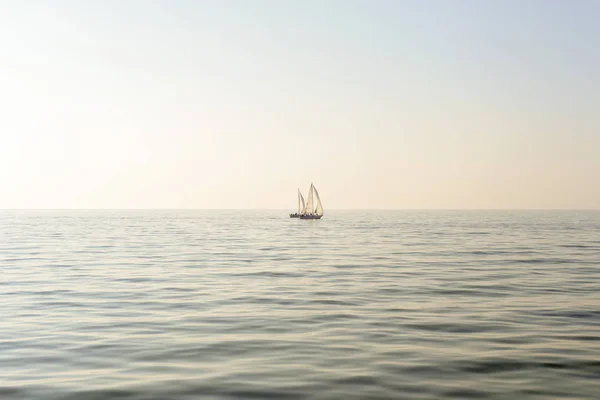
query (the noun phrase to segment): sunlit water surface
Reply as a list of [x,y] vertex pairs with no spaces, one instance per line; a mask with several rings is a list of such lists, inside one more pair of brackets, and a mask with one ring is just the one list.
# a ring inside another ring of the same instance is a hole
[[285,211],[0,211],[0,399],[221,399],[244,398],[353,399],[554,399],[600,399],[600,212],[331,211],[318,221],[288,219]]

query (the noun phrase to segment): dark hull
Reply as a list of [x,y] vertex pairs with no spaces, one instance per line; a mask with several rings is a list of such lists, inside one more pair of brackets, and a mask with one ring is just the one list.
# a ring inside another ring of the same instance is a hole
[[291,215],[290,213],[290,218],[299,218],[300,216],[300,214],[296,213],[292,213]]
[[302,219],[321,219],[322,216],[314,215],[300,215],[299,218]]

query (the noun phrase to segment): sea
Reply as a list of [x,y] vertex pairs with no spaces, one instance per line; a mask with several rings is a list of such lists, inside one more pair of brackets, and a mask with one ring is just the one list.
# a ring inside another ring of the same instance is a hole
[[173,210],[0,210],[0,399],[544,399],[600,399],[600,211],[327,211],[321,220],[290,219],[286,210],[245,211]]

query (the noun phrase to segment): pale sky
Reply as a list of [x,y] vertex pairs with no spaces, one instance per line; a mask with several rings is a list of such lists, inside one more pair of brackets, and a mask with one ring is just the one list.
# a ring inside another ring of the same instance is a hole
[[0,208],[273,208],[294,210],[297,187],[305,193],[312,181],[319,190],[325,210],[348,208],[600,208],[600,1],[527,0],[523,1],[324,1],[194,1],[57,1],[0,0]]

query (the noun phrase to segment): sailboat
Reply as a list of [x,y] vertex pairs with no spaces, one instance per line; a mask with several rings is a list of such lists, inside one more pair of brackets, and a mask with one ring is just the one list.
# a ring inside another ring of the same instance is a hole
[[[299,216],[300,219],[320,219],[323,215],[323,209],[319,194],[317,190],[312,183],[309,189],[307,200],[306,204]],[[316,205],[314,200],[313,197],[317,198],[316,199]]]
[[298,209],[296,213],[292,213],[290,214],[290,218],[299,218],[305,207],[305,201],[299,189],[298,190]]

